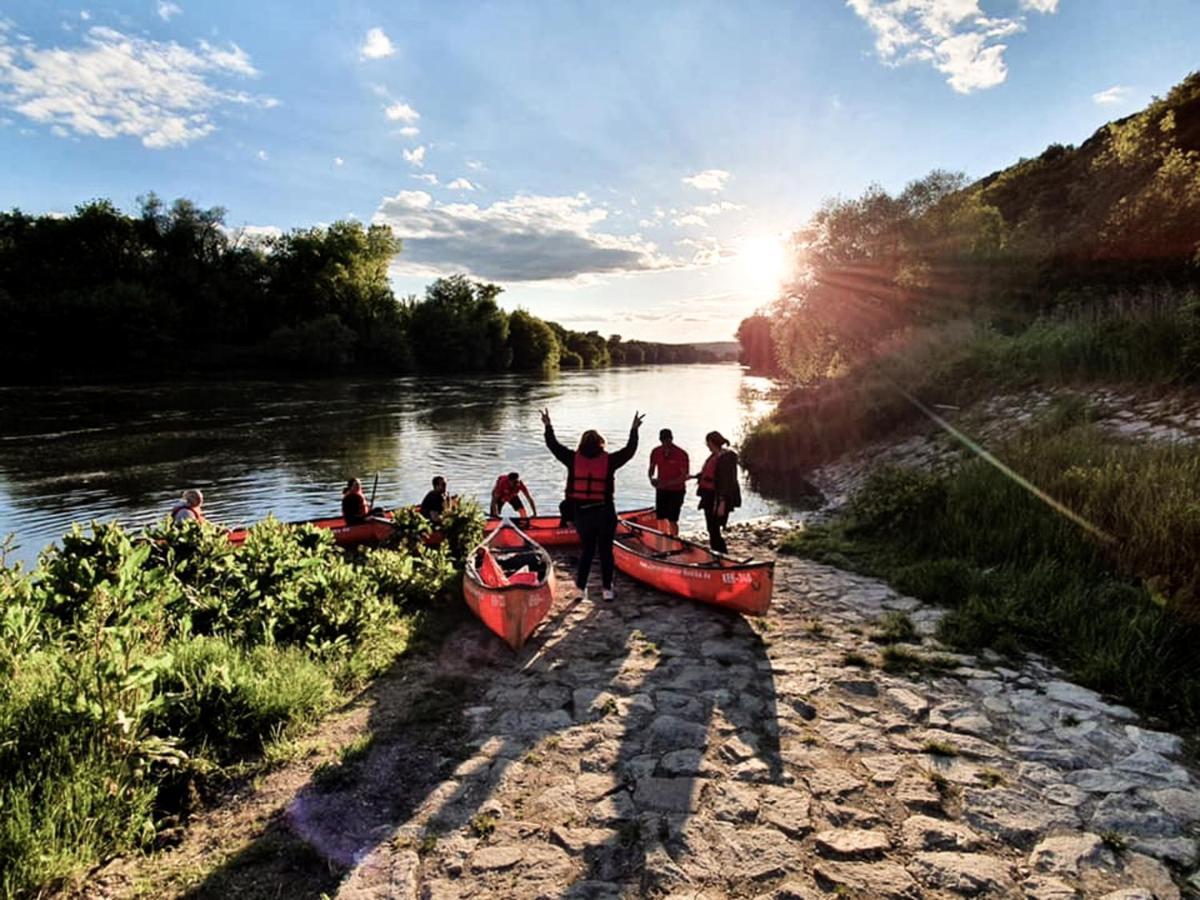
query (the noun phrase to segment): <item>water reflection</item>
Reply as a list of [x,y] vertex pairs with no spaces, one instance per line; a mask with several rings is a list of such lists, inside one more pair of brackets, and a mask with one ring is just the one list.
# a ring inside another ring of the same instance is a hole
[[[230,525],[256,520],[270,512],[287,519],[311,517],[336,511],[345,478],[358,474],[369,487],[378,474],[380,502],[417,502],[434,474],[445,474],[453,492],[485,500],[497,474],[519,470],[543,509],[555,509],[562,487],[563,469],[543,448],[538,410],[550,406],[560,438],[570,445],[584,428],[598,427],[617,445],[623,443],[635,408],[647,414],[638,456],[617,476],[620,505],[652,503],[653,491],[644,474],[659,427],[671,427],[697,469],[704,456],[703,435],[713,428],[738,436],[746,423],[770,410],[769,381],[745,375],[735,366],[696,365],[567,373],[550,379],[521,376],[272,382],[175,383],[167,385],[0,388],[0,534],[14,532],[22,545],[16,557],[28,560],[75,522],[94,518],[142,524],[163,514],[184,486],[202,487],[211,516]],[[748,488],[741,516],[764,514],[769,504]],[[689,501],[684,524],[700,525],[701,518]]]

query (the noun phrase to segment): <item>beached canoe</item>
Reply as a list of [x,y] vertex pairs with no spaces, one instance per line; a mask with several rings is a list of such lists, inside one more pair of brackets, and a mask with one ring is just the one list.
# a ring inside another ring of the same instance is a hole
[[769,608],[773,590],[774,561],[740,560],[716,552],[696,542],[672,536],[628,521],[620,526],[614,545],[614,561],[619,570],[632,578],[662,591],[749,615],[764,616]]
[[[511,520],[532,540],[544,547],[578,546],[579,542],[578,536],[573,525],[561,526],[560,516],[555,515]],[[656,520],[654,507],[618,512],[618,519],[641,525],[653,525]],[[520,546],[520,540],[512,530],[506,530],[496,538],[496,547]],[[497,532],[505,519],[490,516],[485,523],[485,531],[489,533]]]
[[[390,521],[390,513],[383,517],[372,517],[365,522],[356,524],[347,524],[344,518],[325,518],[288,523],[295,525],[311,525],[317,528],[332,531],[335,542],[340,546],[348,547],[377,544],[381,543],[391,536],[394,527]],[[240,546],[246,538],[250,528],[244,527],[230,531],[228,536],[231,543]]]
[[465,600],[470,608],[488,628],[504,640],[514,651],[518,651],[551,609],[554,597],[555,575],[552,560],[547,552],[517,527],[510,523],[492,531],[467,559],[464,571],[463,586]]

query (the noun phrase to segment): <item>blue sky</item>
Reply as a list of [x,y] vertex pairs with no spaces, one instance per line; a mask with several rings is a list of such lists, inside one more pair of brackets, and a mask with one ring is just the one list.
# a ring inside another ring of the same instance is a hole
[[0,15],[0,205],[35,212],[67,211],[83,200],[106,196],[127,210],[147,191],[227,208],[227,224],[255,233],[353,217],[390,224],[406,245],[392,272],[397,292],[419,292],[436,274],[463,271],[504,285],[503,301],[577,328],[669,341],[728,339],[740,318],[770,298],[782,260],[780,238],[803,222],[825,196],[856,194],[873,180],[892,190],[938,166],[981,176],[1056,142],[1079,142],[1105,121],[1134,111],[1195,69],[1200,3],[1190,0],[795,0],[791,2],[543,2],[329,3],[166,0],[74,5],[16,0]]

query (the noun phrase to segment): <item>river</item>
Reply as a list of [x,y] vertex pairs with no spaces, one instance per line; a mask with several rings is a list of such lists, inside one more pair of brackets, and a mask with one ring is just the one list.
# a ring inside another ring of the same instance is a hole
[[[540,511],[556,513],[565,471],[544,447],[538,411],[550,408],[560,441],[572,447],[584,428],[600,428],[612,450],[624,444],[635,409],[647,414],[636,458],[618,473],[617,496],[619,508],[652,504],[653,490],[646,477],[649,453],[661,427],[670,427],[697,469],[705,456],[703,434],[716,428],[736,443],[748,422],[771,409],[770,380],[747,375],[736,365],[638,366],[562,374],[550,378],[513,375],[463,378],[414,377],[360,380],[173,382],[165,385],[0,387],[0,535],[15,534],[19,548],[8,559],[29,562],[76,521],[114,520],[137,527],[165,514],[185,487],[201,487],[210,519],[229,525],[249,523],[270,513],[287,520],[338,514],[341,488],[351,474],[361,477],[369,494],[378,475],[377,502],[390,506],[420,501],[435,473],[447,476],[451,492],[485,501],[498,474],[517,469],[532,491]],[[743,479],[744,505],[734,518],[762,515],[780,509],[755,493]],[[703,519],[689,500],[683,525],[699,527]]]

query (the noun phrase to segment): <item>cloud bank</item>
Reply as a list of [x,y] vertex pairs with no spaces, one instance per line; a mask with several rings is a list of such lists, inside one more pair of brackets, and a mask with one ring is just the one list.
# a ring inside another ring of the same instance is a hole
[[126,35],[106,27],[89,28],[80,46],[69,49],[36,47],[29,39],[14,38],[0,23],[0,104],[62,136],[75,135],[108,139],[124,136],[137,137],[147,148],[158,149],[186,145],[217,130],[211,114],[225,106],[273,107],[278,101],[221,86],[217,81],[234,77],[255,77],[258,73],[245,52],[233,42],[221,48],[202,40],[193,48]]

